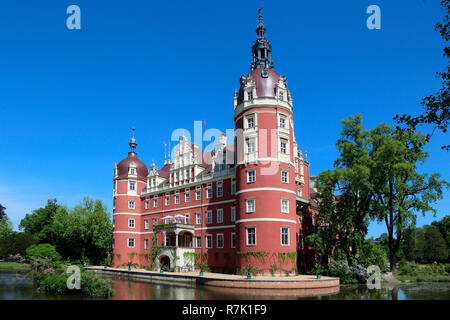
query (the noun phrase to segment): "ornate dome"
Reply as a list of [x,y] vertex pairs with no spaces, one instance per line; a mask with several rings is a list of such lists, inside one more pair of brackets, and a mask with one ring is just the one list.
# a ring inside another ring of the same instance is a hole
[[129,149],[128,157],[119,162],[117,166],[117,170],[118,178],[124,178],[128,177],[130,167],[135,167],[138,179],[146,180],[148,173],[148,169],[144,163],[137,158],[136,147],[137,149],[137,142],[134,136],[135,129],[133,127],[133,135],[129,143],[130,151]]
[[[256,93],[258,97],[268,97],[275,98],[275,88],[278,81],[281,77],[279,74],[272,69],[257,68],[253,70],[246,76],[241,77],[241,81],[238,100],[238,103],[241,103],[244,99],[244,89],[248,81],[251,79],[255,82],[256,89]],[[267,74],[263,74],[264,71]]]

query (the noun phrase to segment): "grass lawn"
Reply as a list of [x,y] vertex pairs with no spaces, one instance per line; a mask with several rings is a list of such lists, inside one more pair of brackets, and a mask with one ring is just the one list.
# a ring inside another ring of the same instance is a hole
[[6,262],[0,261],[0,271],[26,271],[30,270],[30,265],[25,263],[10,262]]
[[418,276],[400,275],[394,275],[398,280],[404,282],[402,281],[419,282],[450,282],[450,276],[441,275],[427,276],[426,275],[422,276]]

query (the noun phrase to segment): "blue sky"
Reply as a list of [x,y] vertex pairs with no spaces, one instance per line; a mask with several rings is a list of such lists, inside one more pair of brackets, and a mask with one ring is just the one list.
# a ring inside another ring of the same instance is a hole
[[[125,1],[49,0],[33,1],[1,0],[0,8],[0,200],[16,228],[26,213],[45,204],[47,199],[55,198],[72,207],[85,196],[103,200],[111,209],[113,164],[126,157],[132,124],[135,120],[139,156],[148,166],[154,158],[158,167],[162,165],[164,146],[175,128],[193,129],[194,121],[206,119],[207,128],[232,129],[233,95],[241,74],[250,72],[251,48],[254,39],[260,0],[194,1]],[[300,148],[308,150],[311,175],[332,167],[337,154],[334,146],[341,128],[339,120],[362,112],[365,127],[370,129],[382,121],[392,125],[395,113],[421,113],[420,100],[441,87],[434,73],[445,69],[446,61],[442,55],[444,43],[433,27],[443,14],[438,0],[353,1],[278,1],[264,0],[264,18],[268,38],[272,44],[276,71],[287,76],[294,101],[296,136]],[[450,181],[450,153],[440,150],[441,145],[448,143],[448,136],[437,132],[426,149],[431,156],[420,170],[428,173],[439,172]],[[81,8],[81,30],[68,30],[66,8],[74,3]],[[381,8],[381,30],[368,30],[366,8],[373,3]],[[449,191],[437,205],[437,220],[450,213]],[[377,236],[386,230],[384,226],[371,223],[369,236]],[[426,218],[419,217],[418,226],[434,220],[430,213]]]

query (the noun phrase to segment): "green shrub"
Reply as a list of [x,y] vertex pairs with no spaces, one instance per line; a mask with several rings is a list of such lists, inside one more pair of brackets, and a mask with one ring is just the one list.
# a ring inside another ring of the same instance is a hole
[[48,244],[39,244],[37,245],[32,245],[26,249],[26,254],[28,259],[37,258],[48,258],[50,262],[60,262],[61,260],[61,256],[56,250],[55,246]]
[[401,261],[399,264],[398,270],[398,274],[403,275],[410,275],[415,276],[419,273],[417,271],[417,267],[415,263],[413,263],[405,261]]

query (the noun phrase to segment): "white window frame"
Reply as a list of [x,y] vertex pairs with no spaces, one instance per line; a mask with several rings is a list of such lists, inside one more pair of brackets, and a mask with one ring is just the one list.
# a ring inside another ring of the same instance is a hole
[[216,181],[216,197],[222,197],[223,195],[223,183],[222,181],[218,181],[217,183]]
[[[256,127],[256,115],[254,114],[250,114],[245,116],[245,129],[252,129]],[[250,124],[250,119],[252,119],[252,126],[248,125]]]
[[256,139],[251,139],[247,140],[247,153],[255,153],[256,151]]
[[231,194],[233,194],[233,196],[236,192],[236,182],[235,180],[231,180]]
[[[254,213],[256,210],[256,202],[255,198],[247,198],[249,199],[245,199],[246,203],[246,212],[249,213]],[[251,212],[249,209],[249,204],[252,200],[253,202],[253,209]]]
[[134,229],[136,225],[135,220],[134,218],[129,218],[128,221],[128,228],[130,228]]
[[145,209],[148,210],[150,206],[150,202],[149,199],[146,199],[145,202]]
[[231,207],[230,210],[230,218],[231,222],[235,222],[236,220],[236,207]]
[[153,207],[156,208],[158,207],[158,196],[155,195],[153,198]]
[[170,205],[170,193],[165,193],[165,205],[168,206]]
[[187,213],[185,215],[185,224],[188,224],[189,226],[190,222],[190,215],[191,214]]
[[[252,183],[256,182],[256,169],[248,169],[247,171],[246,169],[247,177],[247,183]],[[251,176],[250,173],[253,173],[253,180],[250,179]]]
[[[289,199],[281,199],[281,213],[288,214],[289,212]],[[286,203],[286,205],[285,206],[282,204]]]
[[[135,238],[127,238],[127,248],[135,248]],[[132,240],[132,246],[130,246],[130,240]]]
[[130,209],[134,210],[135,208],[135,201],[133,200],[129,200],[128,203],[128,209]]
[[196,212],[196,223],[197,225],[201,225],[202,223],[202,212]]
[[206,213],[206,224],[212,224],[213,222],[213,211],[211,210],[207,210]]
[[[236,233],[234,232],[231,233],[230,246],[232,248],[236,248]],[[234,244],[233,241],[233,237],[234,239]]]
[[150,226],[149,220],[150,219],[144,219],[144,229],[149,229],[149,224]]
[[174,199],[174,204],[179,204],[180,202],[180,197],[178,189],[176,192],[175,190]]
[[198,236],[198,235],[194,238],[196,238],[195,244],[196,248],[202,248],[202,236]]
[[212,185],[210,182],[208,185],[207,183],[206,192],[206,199],[210,199],[213,198],[213,190]]
[[[285,154],[287,154],[287,151],[288,141],[284,139],[281,139],[280,142],[280,153]],[[283,149],[283,144],[284,146],[284,152]]]
[[154,218],[152,219],[153,227],[157,225],[158,225],[158,218]]
[[285,129],[286,129],[287,120],[285,116],[281,116],[280,114],[279,121],[279,127]]
[[[289,171],[287,170],[281,169],[281,182],[284,183],[288,184],[289,182]],[[283,174],[284,172],[286,175],[286,181],[284,181]]]
[[185,202],[187,202],[185,203],[190,202],[190,189],[188,188],[186,189],[185,190]]
[[[290,244],[290,228],[285,226],[281,226],[280,229],[280,242],[281,246],[289,246]],[[283,229],[287,229],[287,243],[283,243]]]
[[[205,235],[205,248],[213,248],[213,238],[212,234],[207,234],[209,235]],[[208,239],[210,239],[210,247],[208,244]]]
[[150,239],[146,238],[144,240],[144,249],[147,250],[149,249],[149,240]]
[[129,184],[129,191],[136,191],[136,182],[134,181],[130,181]]
[[[256,231],[256,226],[249,226],[247,227],[246,228],[246,246],[256,246],[257,242]],[[254,243],[249,243],[249,229],[254,229]]]

